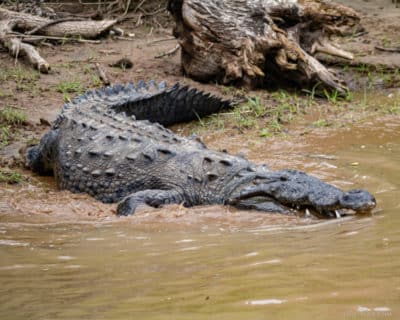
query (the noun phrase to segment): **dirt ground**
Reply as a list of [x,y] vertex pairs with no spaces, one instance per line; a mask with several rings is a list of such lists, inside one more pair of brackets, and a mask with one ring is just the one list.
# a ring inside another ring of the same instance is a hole
[[[147,24],[136,29],[134,21],[127,20],[120,26],[125,32],[136,34],[131,40],[116,40],[111,37],[103,38],[100,44],[66,44],[40,48],[41,53],[51,65],[52,69],[49,75],[39,74],[23,62],[19,61],[14,66],[14,60],[5,52],[0,52],[0,110],[10,106],[27,114],[27,123],[14,132],[9,142],[0,148],[0,161],[3,170],[16,172],[22,175],[22,182],[13,185],[0,183],[0,209],[3,213],[30,215],[39,219],[51,217],[70,219],[111,219],[115,212],[115,205],[105,205],[86,195],[78,195],[56,190],[54,179],[35,176],[20,165],[19,150],[34,140],[39,139],[59,112],[65,100],[91,88],[102,86],[94,67],[95,62],[102,64],[112,84],[151,79],[159,81],[164,80],[171,84],[177,81],[229,98],[240,96],[258,97],[263,105],[273,110],[262,117],[246,122],[246,114],[236,110],[197,122],[175,126],[174,130],[181,134],[199,133],[210,148],[226,149],[230,152],[245,152],[250,159],[259,162],[257,150],[260,140],[272,150],[266,160],[273,169],[290,164],[290,160],[284,161],[275,158],[276,151],[285,148],[289,150],[310,148],[305,137],[316,136],[316,143],[323,143],[324,133],[345,128],[372,118],[398,117],[400,110],[400,53],[377,50],[375,46],[388,47],[400,47],[400,10],[389,0],[363,0],[345,1],[340,2],[354,8],[363,15],[362,22],[368,33],[360,37],[349,37],[338,40],[342,46],[356,54],[356,62],[353,67],[347,63],[331,66],[348,81],[352,89],[351,96],[344,99],[329,95],[323,98],[317,98],[293,88],[271,92],[266,90],[247,91],[240,88],[227,87],[212,83],[201,84],[184,77],[181,71],[179,54],[160,58],[155,57],[176,47],[176,41],[172,38],[170,29],[154,28]],[[133,60],[133,69],[120,69],[109,65],[124,57]],[[172,216],[159,211],[158,215],[167,215],[166,219],[173,219],[191,210],[177,207]],[[212,208],[194,209],[196,213],[203,212],[204,219],[216,219]],[[225,215],[228,211],[234,219],[240,219],[235,210],[225,208],[218,211]],[[288,107],[278,116],[276,110],[284,105],[295,106],[295,111]],[[144,221],[153,221],[146,210],[140,218]],[[253,223],[259,223],[260,216],[255,215]],[[195,223],[193,216],[187,223]],[[13,219],[10,214],[7,219]]]

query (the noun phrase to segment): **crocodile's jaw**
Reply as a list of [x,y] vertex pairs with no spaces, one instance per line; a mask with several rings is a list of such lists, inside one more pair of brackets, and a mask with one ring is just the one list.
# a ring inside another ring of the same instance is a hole
[[[252,197],[241,197],[237,195],[228,198],[225,202],[225,204],[229,204],[241,209],[252,209],[260,211],[287,214],[294,214],[302,211],[307,215],[311,213],[320,218],[339,218],[345,216],[357,214],[369,214],[376,206],[376,200],[371,194],[364,190],[354,190],[362,193],[363,201],[361,202],[354,202],[350,203],[346,196],[344,196],[347,200],[343,202],[340,198],[336,204],[326,207],[316,207],[310,204],[302,205],[294,200],[292,204],[286,203],[282,203],[276,199],[268,195],[256,195]],[[241,189],[246,192],[248,187],[245,187]],[[344,195],[346,195],[353,192],[353,189]]]
[[226,201],[226,203],[243,208],[247,208],[284,213],[293,212],[294,210],[304,209],[308,212],[312,212],[319,217],[331,218],[335,218],[350,214],[371,212],[376,206],[376,200],[370,193],[364,190],[352,190],[345,192],[331,185],[325,183],[317,179],[302,172],[294,170],[283,170],[279,171],[273,171],[257,176],[254,180],[242,185],[238,186]]

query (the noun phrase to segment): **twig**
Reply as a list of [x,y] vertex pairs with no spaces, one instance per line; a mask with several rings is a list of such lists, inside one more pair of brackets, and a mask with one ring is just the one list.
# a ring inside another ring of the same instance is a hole
[[107,76],[106,75],[105,71],[101,66],[99,63],[95,63],[95,64],[99,77],[105,85],[109,85],[110,83],[110,82]]
[[[119,1],[112,1],[104,2],[100,1],[96,2],[84,2],[81,0],[79,0],[79,3],[83,5],[97,5],[114,4],[118,2]],[[68,3],[71,4],[75,4],[73,3]]]
[[9,49],[11,54],[17,57],[21,53],[25,54],[30,63],[35,67],[42,73],[48,73],[50,69],[50,66],[47,61],[43,59],[32,45],[25,43],[21,42],[18,38],[11,38],[5,43],[2,44]]
[[27,35],[32,35],[43,29],[52,25],[53,25],[64,22],[79,21],[84,21],[84,19],[76,18],[60,18],[62,19],[52,20],[25,33]]
[[142,12],[146,17],[155,15],[166,11],[167,10],[166,8],[162,8],[154,11],[152,12],[147,12],[141,8],[140,9]]
[[162,53],[154,57],[157,58],[161,58],[166,56],[170,56],[174,54],[179,50],[180,46],[178,43],[172,50],[165,52]]
[[124,36],[125,33],[123,29],[119,28],[114,26],[115,27],[113,27],[109,30],[114,32],[116,36]]
[[375,48],[381,51],[392,52],[400,53],[400,47],[387,47],[375,46]]
[[142,21],[142,18],[143,16],[140,12],[137,22],[135,23],[135,27],[139,27],[137,26],[141,25]]
[[126,5],[125,10],[123,14],[124,17],[128,12],[131,2],[131,0],[128,0]]
[[20,49],[21,46],[19,45],[14,48],[16,48],[14,53],[15,55],[14,65],[16,66],[18,62],[18,58]]
[[82,39],[78,38],[60,37],[53,36],[39,35],[27,35],[14,32],[13,32],[9,34],[13,34],[15,37],[22,38],[28,41],[28,43],[30,39],[33,40],[44,40],[48,39],[51,40],[70,41],[74,41],[82,43],[86,43],[99,44],[102,42],[99,40]]
[[366,31],[362,31],[357,33],[352,36],[354,37],[358,37],[368,34],[369,32],[365,30]]
[[142,0],[135,8],[133,11],[133,12],[137,12],[138,9],[143,5],[146,0]]

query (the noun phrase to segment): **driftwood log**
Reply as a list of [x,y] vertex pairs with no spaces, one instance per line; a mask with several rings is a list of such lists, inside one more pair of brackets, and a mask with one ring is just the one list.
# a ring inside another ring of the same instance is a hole
[[118,21],[114,20],[106,20],[100,21],[69,19],[51,20],[46,18],[35,16],[29,14],[12,11],[0,7],[0,44],[7,48],[11,55],[16,58],[20,56],[25,56],[30,63],[41,72],[46,73],[50,70],[50,66],[46,60],[42,58],[36,48],[28,42],[37,39],[33,35],[41,35],[38,40],[42,40],[47,38],[52,39],[65,39],[68,37],[77,37],[85,39],[91,39],[97,37],[112,27]]
[[331,35],[336,34],[343,35],[361,30],[359,16],[353,9],[324,0],[169,0],[168,8],[175,21],[174,34],[181,46],[181,61],[185,74],[200,81],[216,80],[225,84],[232,83],[246,84],[252,87],[279,82],[295,82],[303,86],[307,84],[313,85],[319,82],[342,93],[346,91],[345,85],[312,56],[318,52],[322,52],[352,60],[352,55],[342,50],[330,42]]

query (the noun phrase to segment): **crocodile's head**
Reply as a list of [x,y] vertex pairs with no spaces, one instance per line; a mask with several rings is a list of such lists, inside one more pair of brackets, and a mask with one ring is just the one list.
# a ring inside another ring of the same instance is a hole
[[251,182],[237,187],[227,200],[226,203],[241,207],[270,211],[287,212],[304,208],[307,212],[311,211],[318,216],[322,216],[328,218],[333,218],[352,213],[370,212],[376,205],[376,200],[368,191],[362,190],[353,190],[345,192],[316,178],[299,171],[293,170],[284,170],[280,171],[273,171],[255,175],[255,177]]

